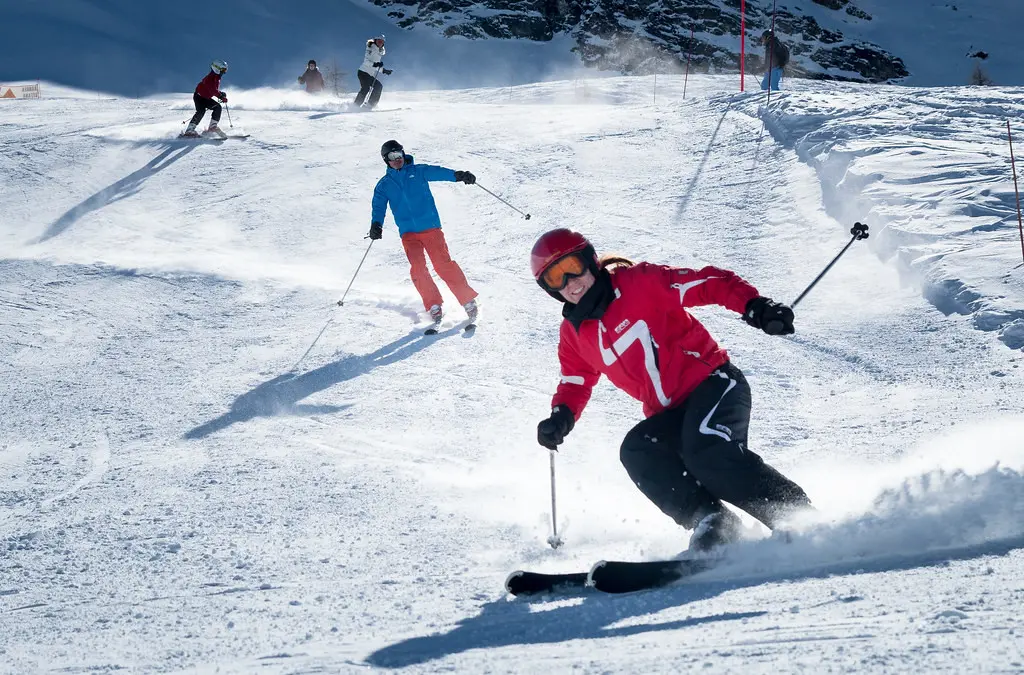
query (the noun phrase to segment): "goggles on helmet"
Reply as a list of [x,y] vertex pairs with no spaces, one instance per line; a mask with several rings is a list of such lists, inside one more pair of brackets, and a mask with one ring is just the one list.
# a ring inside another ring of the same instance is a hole
[[404,158],[404,150],[394,150],[387,153],[386,158],[389,161],[393,161]]
[[541,284],[549,291],[560,291],[564,289],[570,279],[579,277],[587,273],[587,265],[580,253],[572,253],[557,260],[546,268],[540,278]]

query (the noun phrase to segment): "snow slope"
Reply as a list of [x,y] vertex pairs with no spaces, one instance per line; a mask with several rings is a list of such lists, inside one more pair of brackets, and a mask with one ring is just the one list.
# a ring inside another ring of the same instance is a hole
[[[80,96],[10,102],[19,112],[0,127],[0,251],[0,673],[99,671],[210,673],[368,672],[684,672],[1016,672],[1024,668],[1017,613],[1024,598],[1024,422],[1020,416],[1021,352],[1007,321],[997,332],[946,308],[934,289],[953,279],[1002,312],[1024,308],[1005,185],[1010,169],[994,138],[1000,121],[1017,113],[1019,90],[998,105],[968,89],[931,91],[814,83],[776,97],[762,125],[759,96],[723,95],[725,78],[690,79],[659,78],[656,105],[649,77],[386,96],[378,113],[350,114],[337,102],[260,89],[233,96],[233,129],[253,136],[220,144],[175,140],[190,106],[179,96],[139,100]],[[753,534],[732,563],[674,588],[636,595],[527,602],[506,598],[501,583],[513,568],[576,571],[601,558],[644,559],[677,554],[688,538],[633,488],[617,460],[618,441],[641,417],[639,405],[603,383],[558,457],[559,518],[566,547],[550,551],[548,457],[534,439],[557,378],[558,307],[530,279],[526,256],[538,233],[566,224],[588,233],[599,249],[679,265],[717,264],[736,270],[776,299],[791,301],[847,241],[852,219],[868,221],[873,237],[854,246],[797,309],[797,335],[770,339],[717,307],[698,312],[750,379],[755,394],[750,446],[806,487],[821,515],[792,525],[791,544]],[[481,294],[481,326],[472,337],[459,332],[456,302],[441,335],[429,339],[393,224],[370,250],[343,308],[335,305],[367,249],[368,200],[381,168],[378,145],[393,136],[420,160],[474,171],[481,184],[533,215],[526,221],[478,188],[454,184],[433,189],[453,254]],[[931,106],[935,119],[923,128],[918,106]]]

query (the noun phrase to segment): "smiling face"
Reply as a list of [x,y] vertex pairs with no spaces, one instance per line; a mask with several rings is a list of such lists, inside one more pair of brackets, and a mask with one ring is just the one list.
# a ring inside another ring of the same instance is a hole
[[593,273],[588,269],[584,274],[568,278],[565,286],[559,293],[565,301],[576,305],[583,296],[594,284],[596,279]]

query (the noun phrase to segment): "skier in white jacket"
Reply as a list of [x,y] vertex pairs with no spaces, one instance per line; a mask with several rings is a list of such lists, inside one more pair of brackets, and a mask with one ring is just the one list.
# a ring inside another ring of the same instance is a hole
[[[355,107],[361,107],[366,102],[365,108],[373,109],[379,101],[382,91],[382,85],[379,79],[379,74],[390,75],[393,71],[384,67],[382,59],[386,52],[385,47],[385,41],[382,35],[367,41],[363,63],[357,72],[360,88],[354,102]],[[365,99],[369,93],[369,100]]]

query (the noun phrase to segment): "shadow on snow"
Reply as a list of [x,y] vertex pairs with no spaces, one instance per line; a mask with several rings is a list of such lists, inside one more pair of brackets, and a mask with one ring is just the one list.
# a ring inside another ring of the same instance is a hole
[[184,439],[199,439],[238,423],[261,417],[281,415],[305,415],[337,413],[350,406],[312,405],[300,405],[299,401],[337,384],[363,375],[376,368],[400,361],[425,348],[438,339],[461,333],[461,328],[454,327],[433,336],[425,336],[419,328],[367,355],[349,355],[313,370],[300,374],[289,372],[262,383],[235,399],[229,411],[222,415],[190,430],[184,434]]
[[[953,550],[935,551],[865,560],[847,560],[823,564],[811,569],[759,574],[725,581],[693,581],[658,590],[615,596],[587,591],[582,603],[558,607],[545,611],[536,611],[528,600],[508,600],[504,598],[484,604],[478,615],[464,619],[450,632],[406,639],[378,650],[366,657],[365,663],[372,666],[395,669],[424,663],[475,649],[486,649],[517,645],[558,643],[571,640],[621,637],[650,632],[698,627],[711,622],[742,620],[762,616],[780,608],[774,607],[738,612],[729,612],[662,622],[610,627],[631,617],[638,617],[712,598],[729,591],[767,584],[844,575],[890,572],[944,565],[957,560],[966,560],[986,556],[1001,556],[1024,546],[1024,537],[1014,537]],[[834,602],[850,602],[862,600],[859,596],[836,598]]]
[[144,181],[156,173],[166,168],[192,151],[195,146],[170,145],[144,166],[125,177],[106,187],[67,211],[61,217],[54,221],[40,237],[33,242],[38,244],[60,235],[87,214],[100,209],[115,202],[132,196],[140,190]]

